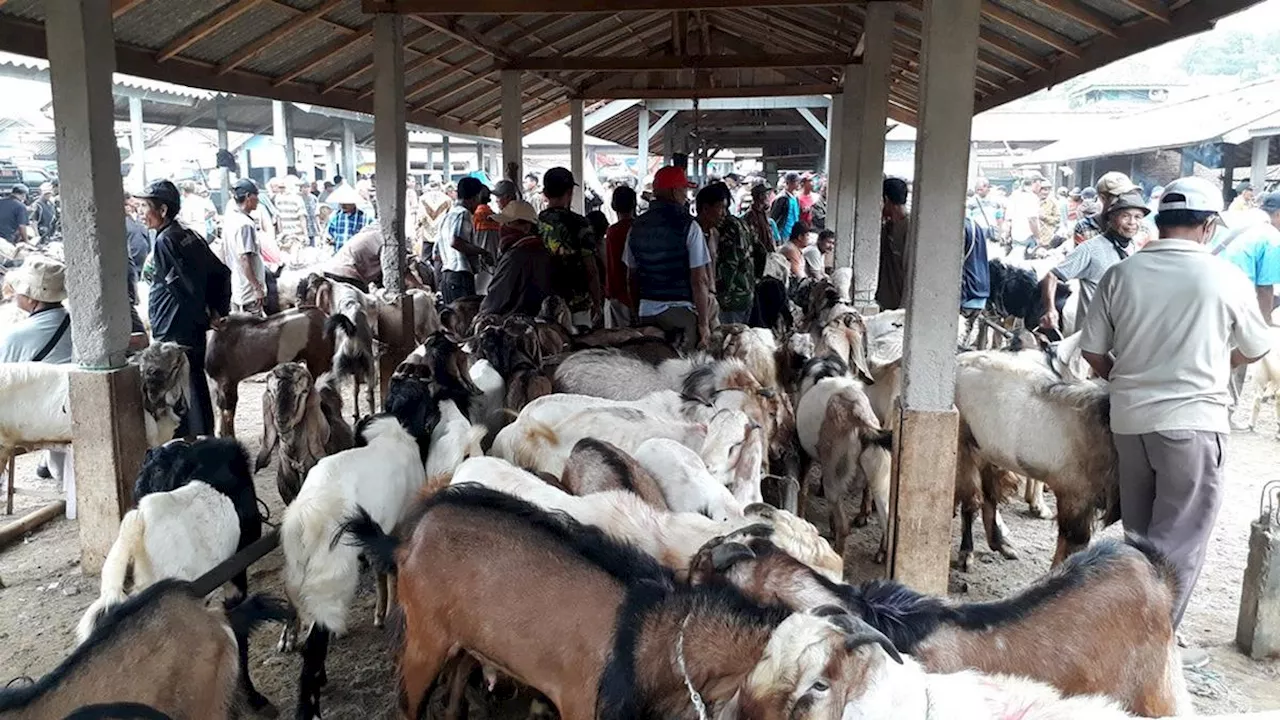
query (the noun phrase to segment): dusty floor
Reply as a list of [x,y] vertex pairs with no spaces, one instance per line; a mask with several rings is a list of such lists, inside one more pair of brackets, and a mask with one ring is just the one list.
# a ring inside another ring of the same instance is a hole
[[[1280,449],[1275,418],[1269,408],[1264,409],[1257,433],[1233,436],[1230,447],[1227,494],[1209,552],[1209,559],[1184,623],[1183,632],[1196,644],[1209,648],[1214,660],[1206,671],[1188,676],[1199,711],[1207,714],[1280,709],[1280,662],[1257,663],[1236,652],[1233,643],[1249,530],[1264,482],[1280,479],[1280,468],[1274,459]],[[72,648],[74,625],[97,591],[97,578],[83,576],[78,567],[76,524],[57,519],[0,555],[0,685],[16,676],[36,676],[52,669]],[[395,710],[393,663],[385,632],[372,628],[373,593],[370,579],[366,577],[349,634],[333,643],[329,658],[329,683],[324,696],[324,716],[336,720],[394,717]],[[1013,538],[1022,554],[1020,560],[1008,561],[987,551],[980,538],[973,572],[952,572],[951,591],[956,598],[983,600],[1007,596],[1047,571],[1056,535],[1053,521],[1027,518],[1023,504],[1016,501],[1003,510]],[[259,690],[277,704],[283,717],[292,716],[299,665],[298,655],[280,655],[275,651],[276,629],[261,630],[253,639],[251,671]],[[56,487],[35,477],[36,455],[19,458],[16,513],[21,514],[57,496]],[[261,383],[245,382],[236,421],[251,455],[259,446]],[[863,579],[881,570],[869,561],[879,536],[871,528],[856,531],[846,550],[850,579]],[[277,550],[251,569],[250,591],[283,594],[279,578],[280,557]],[[280,504],[271,467],[257,475],[258,492],[271,508],[274,522],[279,520]]]

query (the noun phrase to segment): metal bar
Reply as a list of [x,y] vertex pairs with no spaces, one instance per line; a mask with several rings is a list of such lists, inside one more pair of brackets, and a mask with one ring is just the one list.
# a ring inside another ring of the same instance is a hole
[[256,562],[279,545],[279,532],[273,529],[258,540],[238,552],[195,580],[191,584],[193,594],[202,597],[211,593]]

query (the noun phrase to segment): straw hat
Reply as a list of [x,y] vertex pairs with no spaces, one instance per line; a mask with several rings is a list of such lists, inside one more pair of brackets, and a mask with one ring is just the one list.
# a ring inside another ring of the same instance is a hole
[[520,200],[512,201],[503,211],[494,215],[493,219],[502,225],[506,225],[516,221],[524,221],[536,226],[538,223],[538,219],[536,211],[530,203]]
[[54,259],[42,256],[28,256],[21,267],[9,273],[6,279],[16,294],[24,295],[40,302],[51,303],[59,303],[67,299],[67,293],[65,287],[65,266]]
[[348,204],[353,205],[360,203],[360,198],[355,189],[345,183],[336,187],[330,194],[325,201],[333,204],[344,205]]

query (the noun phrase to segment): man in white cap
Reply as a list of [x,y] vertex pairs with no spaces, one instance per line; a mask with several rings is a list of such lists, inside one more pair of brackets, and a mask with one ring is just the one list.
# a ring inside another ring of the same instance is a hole
[[8,363],[15,362],[42,361],[54,363],[67,363],[72,361],[72,341],[70,331],[70,317],[62,304],[67,297],[65,286],[65,266],[56,260],[41,256],[29,256],[22,266],[10,272],[5,281],[14,289],[16,306],[29,314],[27,318],[13,326],[0,337],[0,362]]
[[1096,214],[1088,215],[1077,223],[1073,230],[1074,241],[1078,245],[1097,235],[1105,233],[1107,226],[1106,221],[1107,213],[1111,203],[1123,195],[1142,191],[1126,174],[1116,171],[1112,171],[1104,174],[1097,182],[1095,188],[1100,208]]
[[485,314],[492,313],[503,315],[513,313],[536,315],[546,297],[551,294],[552,280],[552,258],[538,232],[538,214],[529,202],[513,200],[492,219],[500,224],[499,247],[499,258],[480,312]]
[[[1175,566],[1181,583],[1173,620],[1179,625],[1204,561],[1206,548],[1222,499],[1229,402],[1228,381],[1232,367],[1257,361],[1270,350],[1270,332],[1260,313],[1252,285],[1237,267],[1209,253],[1206,247],[1223,210],[1220,190],[1201,178],[1182,178],[1167,186],[1160,202],[1156,222],[1161,237],[1105,272],[1084,323],[1081,346],[1085,358],[1101,378],[1110,380],[1110,427],[1117,452],[1122,519],[1126,531],[1146,537]],[[1183,651],[1183,666],[1202,666],[1209,658],[1201,649]]]

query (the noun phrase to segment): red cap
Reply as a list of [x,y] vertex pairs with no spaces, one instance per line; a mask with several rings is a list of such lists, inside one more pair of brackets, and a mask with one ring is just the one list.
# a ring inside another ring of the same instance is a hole
[[689,181],[684,169],[676,166],[665,166],[658,170],[655,175],[652,186],[654,191],[678,189],[688,189],[696,186]]

